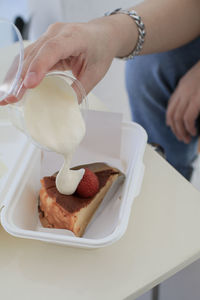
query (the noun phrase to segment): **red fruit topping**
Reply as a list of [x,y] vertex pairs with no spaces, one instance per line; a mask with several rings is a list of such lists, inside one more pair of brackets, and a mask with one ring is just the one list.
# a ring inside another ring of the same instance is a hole
[[99,188],[99,181],[96,175],[90,170],[86,168],[85,167],[85,172],[83,177],[78,186],[75,193],[80,196],[80,197],[85,198],[93,197],[98,192]]

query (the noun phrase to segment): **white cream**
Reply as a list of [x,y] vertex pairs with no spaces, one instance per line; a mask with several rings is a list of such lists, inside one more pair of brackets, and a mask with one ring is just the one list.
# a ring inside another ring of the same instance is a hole
[[63,155],[64,159],[64,163],[56,178],[56,186],[60,193],[69,195],[74,193],[78,185],[84,174],[84,169],[78,170],[70,170],[70,163],[73,153],[85,135],[85,124],[79,107],[77,98],[75,93],[71,86],[63,79],[61,77],[52,76],[48,77],[45,77],[41,84],[35,88],[27,91],[24,97],[25,98],[24,107],[24,117],[27,130],[31,137],[40,144],[54,151]]

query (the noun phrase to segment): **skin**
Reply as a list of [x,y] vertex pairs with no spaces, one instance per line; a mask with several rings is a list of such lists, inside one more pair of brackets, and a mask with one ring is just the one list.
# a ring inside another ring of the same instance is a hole
[[195,124],[195,122],[199,115],[200,111],[200,62],[196,63],[180,80],[176,89],[172,95],[169,101],[166,120],[167,120],[167,125],[170,126],[173,132],[179,140],[188,143],[191,141],[191,137],[197,135],[197,130]]
[[[138,34],[137,28],[134,22],[129,16],[121,14],[99,18],[86,23],[77,23],[73,24],[61,23],[57,23],[50,26],[45,34],[44,34],[34,43],[29,46],[25,49],[25,59],[22,74],[23,86],[21,96],[26,88],[33,88],[39,84],[47,72],[55,69],[60,70],[71,70],[77,79],[81,82],[87,93],[102,79],[108,70],[114,57],[122,57],[127,55],[132,52],[137,42]],[[200,32],[200,20],[199,16],[200,6],[200,0],[181,0],[181,5],[179,0],[146,0],[141,4],[134,8],[142,18],[147,32],[144,45],[141,54],[147,54],[158,52],[167,51],[185,44],[199,36]],[[199,71],[199,65],[189,71],[181,80],[176,89],[169,102],[169,106],[167,110],[167,123],[171,128],[178,139],[189,142],[191,135],[197,134],[194,127],[194,122],[197,116],[197,104],[200,100],[197,100],[199,91],[197,86],[200,69]],[[19,99],[11,97],[0,104],[13,103]],[[193,89],[189,93],[188,89]],[[194,76],[197,80],[193,80]]]

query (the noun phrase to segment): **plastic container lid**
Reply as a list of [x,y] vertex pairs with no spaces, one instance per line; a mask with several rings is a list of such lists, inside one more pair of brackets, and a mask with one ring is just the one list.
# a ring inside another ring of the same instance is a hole
[[[0,73],[0,102],[6,101],[6,98],[13,96],[17,97],[20,87],[21,83],[20,78],[23,64],[24,56],[24,52],[23,41],[20,33],[18,29],[14,24],[7,20],[0,19],[0,53],[4,53],[4,55],[0,55],[0,65],[1,69],[6,71]],[[10,61],[8,65],[8,59],[5,60],[5,52]]]

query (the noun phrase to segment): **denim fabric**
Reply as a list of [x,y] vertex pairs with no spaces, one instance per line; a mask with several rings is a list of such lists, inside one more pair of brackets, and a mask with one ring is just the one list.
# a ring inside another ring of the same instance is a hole
[[190,43],[177,49],[166,52],[155,54],[139,56],[126,62],[126,84],[132,115],[132,119],[140,124],[146,129],[148,136],[148,142],[152,142],[160,144],[165,150],[166,155],[168,162],[174,166],[182,175],[188,179],[190,179],[193,170],[192,163],[197,156],[198,136],[194,137],[189,145],[177,140],[170,128],[166,126],[166,111],[169,98],[174,91],[180,79],[200,58],[200,37]]

